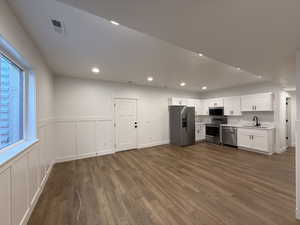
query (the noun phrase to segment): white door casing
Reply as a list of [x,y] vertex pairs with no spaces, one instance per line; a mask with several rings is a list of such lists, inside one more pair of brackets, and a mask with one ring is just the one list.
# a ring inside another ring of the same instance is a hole
[[126,150],[135,149],[137,148],[137,133],[138,129],[137,112],[137,99],[126,99],[116,98],[115,101],[114,105],[115,121],[115,151],[122,151]]

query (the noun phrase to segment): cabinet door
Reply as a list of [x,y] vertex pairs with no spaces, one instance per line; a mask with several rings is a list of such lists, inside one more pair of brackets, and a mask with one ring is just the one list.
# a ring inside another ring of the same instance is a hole
[[224,98],[224,115],[229,116],[240,116],[241,114],[241,99],[238,95],[237,97],[230,97]]
[[238,135],[237,139],[238,143],[238,146],[241,147],[251,148],[252,144],[251,135],[249,133],[241,131],[238,131]]
[[201,140],[201,128],[200,124],[196,124],[195,129],[195,140],[197,141]]
[[273,94],[271,93],[262,93],[260,94],[241,96],[242,111],[272,111],[273,109]]
[[[190,107],[196,107],[196,101],[198,100],[194,99],[187,99],[187,104],[186,105]],[[184,100],[183,101],[184,103]]]
[[202,124],[200,126],[200,140],[204,140],[206,137],[206,131],[205,126],[206,125]]
[[201,113],[201,115],[209,115],[209,100],[202,100],[202,107],[200,111]]
[[248,95],[246,96],[242,96],[241,99],[241,110],[244,111],[254,111],[254,107],[256,102],[255,101],[255,97],[252,95]]
[[257,94],[255,97],[255,110],[258,111],[272,111],[273,109],[273,97],[272,93],[264,93],[262,94]]
[[195,115],[202,115],[203,107],[203,101],[199,99],[195,99],[194,101],[195,109]]
[[260,151],[268,152],[268,139],[267,135],[253,135],[252,138],[252,148]]
[[223,102],[223,98],[215,98],[211,99],[208,99],[209,105],[209,107],[222,107],[224,106]]
[[170,100],[170,105],[187,105],[188,104],[188,100],[183,98],[174,98],[173,96]]

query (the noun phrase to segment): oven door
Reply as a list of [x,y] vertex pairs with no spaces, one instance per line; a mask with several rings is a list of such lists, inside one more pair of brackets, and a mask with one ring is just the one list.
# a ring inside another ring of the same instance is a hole
[[220,135],[220,129],[219,125],[206,125],[206,136],[217,137],[221,136]]

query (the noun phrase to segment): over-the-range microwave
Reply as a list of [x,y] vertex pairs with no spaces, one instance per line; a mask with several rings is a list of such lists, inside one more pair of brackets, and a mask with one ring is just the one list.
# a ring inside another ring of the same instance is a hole
[[224,116],[224,107],[210,107],[209,110],[209,116]]

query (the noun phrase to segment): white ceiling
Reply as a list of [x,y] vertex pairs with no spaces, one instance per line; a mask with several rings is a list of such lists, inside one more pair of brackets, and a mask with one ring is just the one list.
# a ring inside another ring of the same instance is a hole
[[295,50],[300,47],[300,0],[228,0],[224,1],[218,0],[151,0],[87,0],[83,1],[73,0],[58,0],[85,10],[102,17],[119,21],[123,25],[154,36],[160,39],[165,40],[192,51],[199,51],[210,57],[230,65],[235,65],[255,74],[260,74],[276,80],[285,85],[292,85],[295,81]]
[[[226,4],[215,0],[197,1],[175,1],[167,7],[170,0],[158,1],[134,0],[121,0],[117,5],[115,0],[105,1],[97,0],[73,1],[77,7],[83,7],[94,13],[107,18],[108,20],[102,18],[53,0],[15,0],[11,2],[13,8],[37,43],[53,71],[58,75],[63,75],[123,82],[133,81],[135,83],[197,91],[201,91],[201,86],[207,86],[209,90],[224,88],[255,82],[261,82],[274,79],[275,73],[266,73],[279,65],[283,65],[276,73],[276,77],[281,72],[279,81],[287,86],[293,83],[293,51],[289,48],[284,35],[277,36],[273,29],[269,32],[275,36],[266,43],[266,31],[261,30],[261,24],[257,24],[257,31],[251,21],[258,13],[248,19],[249,11],[246,15],[234,11],[227,14],[230,7]],[[53,18],[63,21],[66,31],[65,35],[55,33],[48,19]],[[177,46],[123,26],[113,26],[108,19],[113,19],[127,26],[172,42],[182,47]],[[201,52],[233,65],[252,72],[238,71],[232,67],[206,57],[199,57],[195,52]],[[90,72],[91,66],[98,66],[102,73],[95,75]],[[249,1],[238,0],[238,5],[241,9],[249,5]],[[280,22],[282,32],[290,30],[284,24],[286,20]],[[154,76],[154,81],[150,84],[146,81],[147,76]],[[277,44],[277,49],[272,49],[272,53],[264,51]],[[179,86],[180,81],[184,81],[188,84],[183,88]],[[185,2],[185,8],[177,8],[182,6],[180,2]],[[234,27],[236,28],[233,34],[228,31]],[[288,39],[295,44],[295,37]],[[260,20],[272,20],[266,16]],[[257,75],[264,75],[263,79],[259,79]],[[210,14],[213,10],[215,17]],[[273,4],[278,5],[279,0]],[[254,10],[261,11],[259,7]],[[280,37],[283,42],[279,44]],[[274,28],[275,24],[269,27]],[[236,14],[243,18],[238,18]]]

